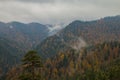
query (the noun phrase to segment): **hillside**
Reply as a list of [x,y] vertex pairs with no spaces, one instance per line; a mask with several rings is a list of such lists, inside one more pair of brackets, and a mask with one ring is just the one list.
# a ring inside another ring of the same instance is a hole
[[70,48],[78,50],[82,47],[89,45],[101,43],[105,41],[120,41],[120,16],[115,16],[113,17],[108,17],[102,18],[98,20],[92,21],[75,21],[71,23],[65,28],[56,34],[50,37],[49,37],[42,42],[42,43],[38,45],[36,50],[40,53],[41,56],[46,57],[50,57],[56,55],[58,52],[63,51],[64,51]]
[[[57,55],[51,58],[44,61],[42,69],[40,66],[40,70],[36,70],[35,73],[40,75],[40,77],[38,76],[34,76],[38,79],[37,80],[41,79],[42,80],[120,80],[120,75],[119,77],[120,71],[120,43],[115,41],[116,42],[106,42],[99,44],[91,46],[89,46],[83,49],[79,52],[77,52],[74,50],[69,50],[65,52],[61,53],[57,53]],[[7,74],[7,80],[19,80],[19,76],[24,73],[23,70],[24,72],[22,65],[17,66],[19,67],[15,67],[10,70]],[[31,79],[31,78],[30,72],[29,72],[23,75],[25,76],[21,77],[27,79]]]
[[[54,80],[62,80],[60,79],[67,80],[97,80],[115,80],[113,79],[119,80],[120,78],[119,76],[120,72],[120,54],[120,43],[118,42],[104,42],[104,43],[91,46],[89,46],[81,50],[81,52],[77,52],[73,50],[70,50],[66,52],[56,54],[58,55],[52,58],[47,60],[45,65],[46,66],[44,67],[48,69],[44,69],[42,70],[46,70],[44,74],[48,74],[46,75],[45,75],[47,79]],[[50,75],[49,73],[50,71]]]
[[21,60],[20,60],[22,57],[27,51],[32,49],[48,36],[48,31],[49,33],[48,27],[45,26],[47,25],[43,25],[38,23],[30,23],[26,24],[18,22],[14,22],[6,23],[0,22],[0,68],[2,68],[3,73],[5,72],[11,67],[15,65],[20,63]]
[[28,50],[32,49],[34,47],[38,44],[44,39],[48,36],[48,28],[44,25],[37,23],[32,23],[26,24],[18,22],[4,23],[1,22],[0,25],[0,36],[12,41],[15,41],[13,42],[17,43],[17,47],[20,48],[25,51]]
[[21,53],[24,53],[17,48],[15,47],[14,46],[15,43],[4,38],[1,38],[0,36],[0,68],[1,68],[3,73],[7,71],[9,71],[7,70],[13,66],[13,63],[15,65],[16,63],[17,65],[20,60],[23,54]]

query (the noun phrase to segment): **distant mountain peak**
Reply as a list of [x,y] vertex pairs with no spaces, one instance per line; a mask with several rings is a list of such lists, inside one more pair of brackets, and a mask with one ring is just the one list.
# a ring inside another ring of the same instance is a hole
[[120,15],[115,15],[117,16],[110,16],[102,18],[105,20],[114,20],[112,19],[116,20],[120,19]]
[[35,22],[30,22],[32,23],[28,23],[28,25],[32,25],[39,26],[37,25],[45,26],[45,25]]
[[13,22],[9,22],[6,24],[17,24],[15,25],[20,24],[26,24],[21,22],[15,21],[11,21]]

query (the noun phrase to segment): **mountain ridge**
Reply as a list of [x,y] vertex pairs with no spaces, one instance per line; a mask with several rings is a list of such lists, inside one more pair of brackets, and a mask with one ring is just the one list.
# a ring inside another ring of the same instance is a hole
[[[67,45],[68,47],[68,44],[70,48],[70,45],[75,46],[79,46],[78,44],[80,43],[79,38],[79,37],[82,38],[82,42],[83,41],[88,45],[96,44],[101,43],[105,41],[120,41],[120,16],[115,16],[113,17],[106,17],[98,20],[90,21],[80,21],[78,20],[74,21],[68,25],[63,29],[56,34],[52,36],[47,38],[43,41],[42,42],[42,43],[38,45],[36,49],[39,53],[41,55],[46,57],[50,57],[56,55],[57,53],[68,49]],[[60,46],[61,45],[63,46]]]

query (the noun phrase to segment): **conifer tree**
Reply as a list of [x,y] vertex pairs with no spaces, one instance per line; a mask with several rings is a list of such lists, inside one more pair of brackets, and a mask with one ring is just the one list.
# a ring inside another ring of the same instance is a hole
[[[24,79],[21,80],[34,80],[40,80],[40,75],[39,76],[39,79],[38,79],[38,75],[39,73],[40,74],[41,73],[36,72],[38,71],[39,71],[39,70],[42,66],[42,62],[40,57],[37,53],[36,51],[29,51],[24,57],[22,61],[23,62],[22,66],[23,64],[23,75],[20,77]],[[38,74],[35,74],[37,73],[38,73]],[[25,74],[25,75],[24,76],[24,74]]]

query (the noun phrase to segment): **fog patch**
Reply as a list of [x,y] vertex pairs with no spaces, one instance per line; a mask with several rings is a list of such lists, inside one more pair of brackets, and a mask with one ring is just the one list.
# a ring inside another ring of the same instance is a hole
[[59,38],[62,42],[63,43],[67,46],[73,48],[71,49],[76,49],[74,50],[79,51],[83,48],[87,46],[87,42],[81,37],[77,36],[73,36],[70,40],[64,41],[66,40],[62,37],[63,36],[58,33],[57,32],[56,36],[59,37]]
[[65,28],[65,24],[56,24],[52,25],[47,25],[47,26],[49,30],[49,36],[55,35],[55,34],[64,28]]
[[9,26],[10,29],[14,29],[13,28],[12,24],[11,26]]
[[87,44],[85,40],[83,38],[79,37],[75,37],[75,38],[71,43],[71,47],[76,50],[80,50],[82,48],[87,46]]

